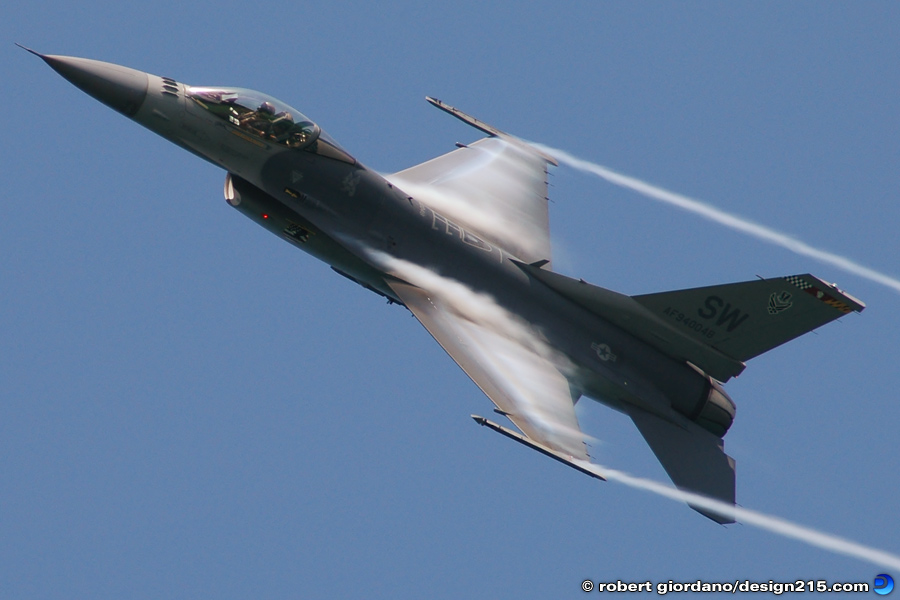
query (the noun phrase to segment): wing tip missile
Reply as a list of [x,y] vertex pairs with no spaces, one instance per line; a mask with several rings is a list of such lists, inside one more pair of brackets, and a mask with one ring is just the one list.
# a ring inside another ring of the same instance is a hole
[[535,154],[548,163],[558,167],[558,161],[553,157],[539,150],[527,142],[494,127],[436,98],[427,95],[425,98],[427,102],[473,127],[492,137],[497,137],[527,149],[531,153]]

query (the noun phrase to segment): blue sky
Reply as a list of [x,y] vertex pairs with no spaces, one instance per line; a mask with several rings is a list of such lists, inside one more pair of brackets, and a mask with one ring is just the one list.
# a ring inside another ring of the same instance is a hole
[[[245,219],[221,199],[224,173],[133,124],[76,90],[13,41],[46,52],[106,60],[197,85],[234,85],[263,90],[303,111],[368,166],[388,173],[427,160],[479,135],[423,101],[434,95],[502,129],[567,151],[797,236],[898,277],[898,228],[900,8],[894,3],[570,3],[530,2],[382,3],[71,3],[34,1],[1,8],[4,216],[0,221],[0,595],[6,598],[582,597],[581,580],[872,581],[880,568],[745,526],[718,527],[685,506],[613,483],[599,483],[474,425],[468,414],[490,412],[490,403],[406,312],[355,286]],[[898,457],[900,298],[895,291],[750,238],[562,166],[553,173],[551,214],[556,270],[629,295],[811,271],[867,302],[868,308],[758,358],[726,388],[739,407],[725,446],[738,463],[738,503],[899,554]],[[579,404],[583,428],[601,441],[592,451],[602,463],[665,482],[666,476],[628,418],[586,400]]]

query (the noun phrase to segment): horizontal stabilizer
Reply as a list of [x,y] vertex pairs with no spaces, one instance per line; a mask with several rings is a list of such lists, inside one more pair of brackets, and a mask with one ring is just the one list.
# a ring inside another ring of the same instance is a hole
[[[735,501],[735,460],[724,453],[723,440],[690,422],[685,422],[683,428],[639,409],[632,409],[629,414],[676,487],[681,490],[699,494],[733,505]],[[734,522],[733,516],[720,514],[710,510],[691,505],[693,509],[721,524]]]

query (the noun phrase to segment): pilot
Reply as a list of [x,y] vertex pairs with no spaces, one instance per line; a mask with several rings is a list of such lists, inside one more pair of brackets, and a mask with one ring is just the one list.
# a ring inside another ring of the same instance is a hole
[[293,116],[288,111],[283,111],[274,115],[271,124],[272,126],[271,137],[279,142],[286,142],[288,136],[293,128],[294,122]]
[[241,116],[241,124],[248,129],[257,135],[264,138],[273,138],[272,131],[273,129],[272,122],[275,116],[275,108],[273,104],[265,100],[256,111],[251,111]]

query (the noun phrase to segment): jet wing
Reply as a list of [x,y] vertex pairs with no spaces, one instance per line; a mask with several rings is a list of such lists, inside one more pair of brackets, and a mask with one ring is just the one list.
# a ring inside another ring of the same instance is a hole
[[[503,317],[486,324],[470,317],[437,294],[403,281],[390,279],[387,284],[445,350],[506,416],[525,434],[524,438],[481,417],[474,417],[476,421],[589,475],[604,480],[603,474],[591,466],[574,410],[577,394],[573,393],[562,366],[543,350],[518,340],[501,326],[495,326]],[[670,422],[635,407],[627,412],[677,487],[733,504],[735,496],[735,461],[724,453],[722,440],[685,419]],[[695,510],[720,523],[733,523],[732,517],[692,505]]]
[[541,346],[537,339],[533,345],[526,340],[517,339],[495,323],[481,322],[460,311],[447,300],[416,286],[392,279],[387,283],[407,307],[451,357],[493,402],[531,441],[575,459],[589,460],[574,410],[574,403],[579,395],[573,393],[560,365]]
[[551,260],[547,191],[547,165],[552,159],[518,140],[457,111],[453,115],[494,135],[416,166],[384,177],[394,185],[448,219],[466,228],[491,243],[499,246],[527,263]]

